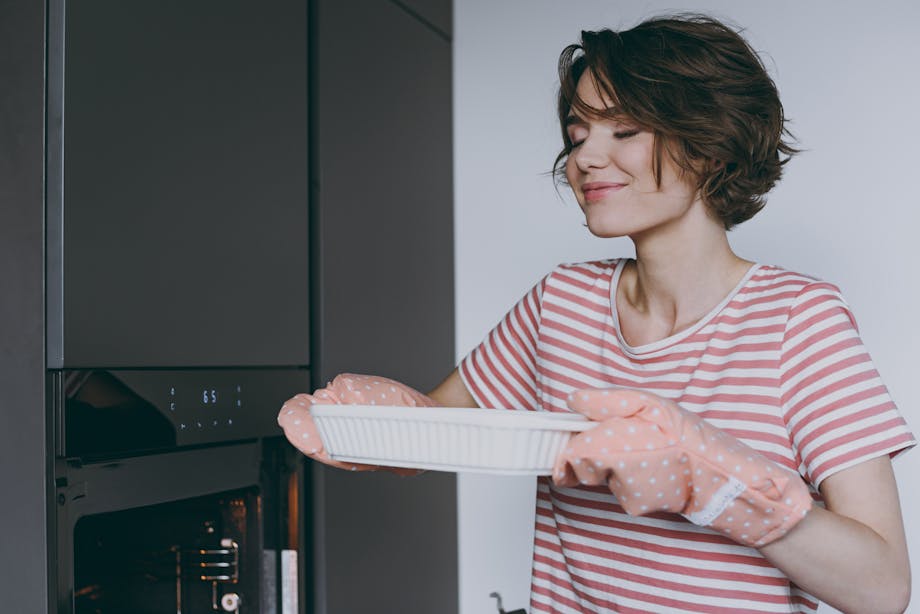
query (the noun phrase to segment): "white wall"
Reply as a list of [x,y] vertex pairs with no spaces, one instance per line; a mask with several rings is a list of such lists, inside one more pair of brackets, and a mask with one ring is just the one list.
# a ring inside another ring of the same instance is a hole
[[[920,389],[915,385],[920,341],[914,307],[920,299],[913,256],[917,249],[920,122],[920,40],[914,29],[920,21],[920,4],[912,1],[860,2],[837,1],[740,3],[729,0],[689,3],[628,0],[455,0],[454,68],[457,337],[458,359],[472,348],[529,286],[557,262],[633,254],[629,241],[593,239],[588,233],[573,199],[558,197],[547,172],[561,144],[554,111],[557,56],[565,45],[576,41],[581,29],[629,27],[642,18],[674,10],[701,10],[743,26],[750,42],[761,52],[777,83],[794,133],[807,151],[793,160],[764,212],[730,234],[735,249],[744,257],[809,273],[839,284],[856,314],[864,339],[895,399],[915,431],[920,432]],[[459,482],[461,614],[496,612],[490,591],[501,591],[506,609],[527,606],[533,512],[533,480],[462,475]],[[915,487],[920,451],[911,452],[895,462],[915,568],[920,565],[920,490]],[[915,573],[914,600],[920,602],[920,573]]]

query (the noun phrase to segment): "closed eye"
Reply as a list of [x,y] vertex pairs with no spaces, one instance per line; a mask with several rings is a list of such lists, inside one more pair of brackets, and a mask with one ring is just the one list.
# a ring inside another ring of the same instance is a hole
[[587,139],[589,131],[585,125],[581,124],[573,124],[568,127],[568,138],[573,149],[578,147]]

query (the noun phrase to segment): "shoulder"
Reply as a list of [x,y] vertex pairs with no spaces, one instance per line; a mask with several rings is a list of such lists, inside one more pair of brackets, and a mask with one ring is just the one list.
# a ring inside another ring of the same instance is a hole
[[761,265],[747,286],[747,300],[760,303],[773,303],[778,312],[784,316],[786,337],[793,337],[804,330],[840,324],[846,328],[856,329],[856,320],[839,287],[835,284],[810,275],[787,270],[773,265]]
[[551,294],[572,297],[580,297],[586,294],[605,296],[609,291],[611,282],[624,259],[607,259],[590,261],[558,264],[543,280],[543,291]]
[[839,293],[839,289],[834,284],[811,275],[793,271],[774,265],[760,264],[751,277],[747,287],[761,292],[790,294],[794,295],[806,289],[813,288],[826,288]]
[[742,292],[746,299],[760,302],[775,301],[779,304],[787,306],[790,310],[800,308],[804,305],[823,304],[828,305],[835,304],[841,307],[848,308],[839,287],[835,284],[810,275],[788,270],[774,265],[759,265]]
[[545,279],[557,279],[561,278],[573,280],[581,280],[586,282],[601,279],[605,279],[609,280],[620,264],[626,260],[621,258],[608,259],[569,263],[561,263],[552,269]]
[[574,311],[583,315],[589,312],[596,315],[610,313],[610,290],[619,264],[625,261],[621,259],[608,259],[591,261],[559,264],[540,281],[539,292],[541,307],[553,304],[555,311],[562,310],[568,312]]

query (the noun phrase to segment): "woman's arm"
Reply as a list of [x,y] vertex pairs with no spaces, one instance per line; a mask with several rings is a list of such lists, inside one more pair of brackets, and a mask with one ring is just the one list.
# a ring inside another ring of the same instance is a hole
[[847,613],[865,612],[875,614],[904,611],[909,603],[911,586],[909,560],[895,478],[889,457],[882,456],[840,471],[826,479],[820,487],[828,509],[816,507],[784,537],[761,548],[762,554],[799,586],[831,605]]
[[438,386],[426,395],[434,400],[440,405],[446,407],[478,407],[478,405],[467,389],[459,374],[459,370],[455,368]]

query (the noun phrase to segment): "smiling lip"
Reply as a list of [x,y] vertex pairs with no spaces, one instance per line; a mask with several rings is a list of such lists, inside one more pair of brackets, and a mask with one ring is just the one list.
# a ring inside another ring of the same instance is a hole
[[610,193],[618,190],[626,185],[621,183],[599,182],[592,182],[582,185],[582,190],[585,200],[589,202],[600,200]]

